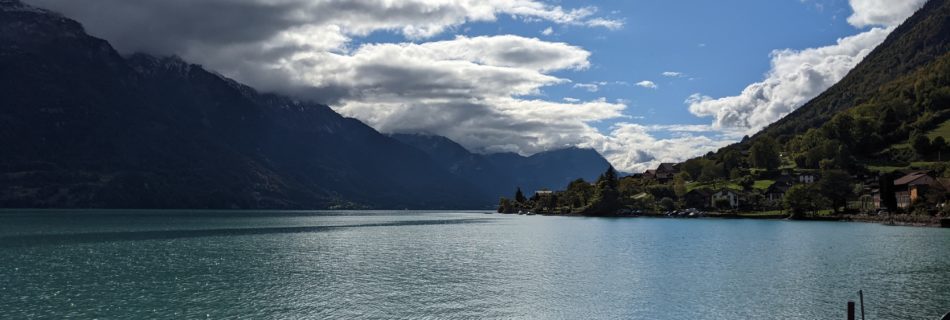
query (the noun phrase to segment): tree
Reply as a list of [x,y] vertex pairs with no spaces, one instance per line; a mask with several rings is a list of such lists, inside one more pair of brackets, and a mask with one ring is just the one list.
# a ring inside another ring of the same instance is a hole
[[580,208],[586,206],[589,202],[593,195],[594,189],[589,183],[582,179],[576,179],[569,184],[561,199],[567,206],[574,208]]
[[699,177],[699,180],[706,182],[717,180],[725,176],[723,170],[721,163],[720,165],[712,161],[707,161],[703,163],[702,172]]
[[616,172],[614,168],[610,166],[605,173],[600,176],[596,184],[593,199],[586,211],[587,214],[598,215],[614,215],[620,210],[622,206],[617,188],[618,184],[618,180]]
[[520,188],[521,187],[518,187],[515,194],[515,201],[520,204],[524,204],[527,200],[522,191]]
[[668,211],[673,209],[675,204],[674,200],[668,197],[665,197],[660,200],[659,204],[661,208],[661,209],[666,210]]
[[733,168],[729,173],[729,179],[735,180],[736,179],[742,178],[742,171],[738,168]]
[[673,180],[674,187],[674,191],[678,199],[682,199],[687,192],[686,181],[686,177],[689,175],[684,172],[682,172],[674,176],[674,182]]
[[931,147],[934,152],[938,154],[938,161],[944,161],[942,160],[946,155],[948,153],[950,153],[950,147],[943,136],[938,136],[933,139],[931,143]]
[[792,187],[787,191],[784,197],[784,203],[786,208],[792,211],[791,218],[797,218],[802,217],[806,214],[815,212],[827,202],[815,188],[810,185],[800,184]]
[[918,155],[925,156],[930,152],[931,148],[931,141],[924,135],[918,135],[914,137],[912,145],[913,148]]
[[743,176],[743,177],[739,179],[738,184],[746,191],[752,190],[753,186],[754,186],[755,180],[753,177],[749,176]]
[[750,148],[749,161],[754,167],[767,169],[768,170],[773,170],[777,168],[781,165],[780,152],[778,143],[772,138],[767,136],[764,136],[753,143],[752,147]]
[[685,161],[681,166],[681,170],[687,173],[691,178],[687,180],[698,180],[702,172],[704,164],[710,160],[702,158],[695,158]]
[[637,177],[628,176],[623,178],[618,181],[618,190],[622,197],[629,197],[640,193],[644,186],[650,183],[654,183],[654,180],[645,179]]
[[835,213],[839,213],[839,208],[845,206],[847,203],[847,199],[852,195],[853,189],[851,182],[851,176],[845,172],[840,170],[824,170],[822,174],[821,178],[818,182],[817,186],[820,193],[830,201],[830,204]]
[[740,168],[742,156],[741,153],[734,149],[728,149],[721,157],[721,162],[723,166],[725,172],[730,172],[730,173],[734,170]]
[[510,200],[506,198],[502,197],[500,200],[499,205],[497,212],[500,213],[511,213],[515,212],[515,209]]
[[608,168],[602,176],[601,180],[605,182],[609,188],[616,190],[618,185],[618,177],[615,169],[614,169],[612,165],[608,167]]

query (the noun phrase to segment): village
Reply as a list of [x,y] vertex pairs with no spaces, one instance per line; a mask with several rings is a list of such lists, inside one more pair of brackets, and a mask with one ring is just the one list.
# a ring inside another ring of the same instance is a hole
[[[809,170],[786,168],[772,172],[760,171],[753,175],[733,175],[733,179],[693,179],[684,164],[662,163],[656,167],[639,174],[616,177],[610,170],[593,183],[575,179],[564,191],[538,190],[530,197],[525,196],[519,188],[513,200],[502,199],[498,212],[509,213],[563,215],[699,217],[762,218],[792,218],[799,219],[876,221],[900,224],[940,224],[941,218],[949,215],[950,178],[946,177],[947,168],[898,170],[884,173],[849,174],[841,170]],[[617,198],[614,210],[603,211],[604,205],[614,193]]]

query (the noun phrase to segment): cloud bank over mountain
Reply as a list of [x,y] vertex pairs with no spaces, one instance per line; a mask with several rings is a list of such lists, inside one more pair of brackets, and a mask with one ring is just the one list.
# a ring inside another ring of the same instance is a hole
[[[708,126],[638,124],[630,113],[628,100],[609,98],[606,86],[622,87],[646,95],[668,89],[651,80],[607,81],[576,81],[571,78],[598,67],[590,60],[597,52],[558,40],[553,28],[583,28],[607,33],[626,28],[627,21],[593,6],[567,8],[541,0],[201,0],[100,0],[96,1],[24,0],[29,3],[56,10],[83,23],[91,34],[107,39],[123,52],[142,51],[159,54],[174,54],[265,91],[276,91],[326,103],[342,114],[360,120],[385,133],[427,133],[443,135],[476,152],[517,152],[525,155],[570,146],[595,148],[621,170],[634,172],[655,166],[658,162],[681,161],[721,147],[782,117],[842,78],[900,22],[923,4],[923,0],[904,1],[898,5],[886,0],[850,0],[854,13],[847,20],[857,28],[874,27],[825,47],[797,50],[774,50],[771,55],[771,68],[764,80],[750,85],[737,96],[716,98],[699,93],[684,98],[691,114],[714,119]],[[495,23],[501,19],[549,25],[542,33],[543,39],[500,31],[486,35],[467,35],[459,30],[473,23]],[[572,88],[585,95],[559,98],[546,96],[545,89],[556,86]],[[669,79],[687,77],[683,71],[666,71],[659,75]]]
[[927,0],[890,1],[886,0],[850,0],[854,12],[847,20],[852,25],[859,28],[871,26],[875,27],[855,35],[839,39],[835,45],[799,50],[788,49],[776,50],[771,53],[771,68],[767,73],[764,80],[748,85],[739,95],[715,98],[698,93],[690,96],[686,101],[692,114],[702,117],[712,117],[715,128],[743,128],[749,135],[790,113],[839,81],[890,34],[894,28],[921,7]]

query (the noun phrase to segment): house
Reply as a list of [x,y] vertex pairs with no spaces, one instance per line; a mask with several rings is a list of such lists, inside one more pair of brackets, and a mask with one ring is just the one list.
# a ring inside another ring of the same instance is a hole
[[655,180],[656,178],[656,170],[650,169],[643,173],[642,177],[645,179],[651,180]]
[[773,203],[777,204],[782,202],[786,193],[793,186],[793,182],[778,180],[772,184],[768,187],[765,193],[768,200]]
[[705,188],[699,188],[688,192],[684,196],[684,202],[687,208],[708,208],[712,206],[712,194],[714,193],[711,189]]
[[667,182],[672,181],[674,177],[679,171],[673,163],[661,163],[655,171],[655,176],[657,181],[662,182]]
[[870,190],[869,195],[871,196],[874,210],[875,209],[880,209],[882,208],[881,203],[881,192],[879,188],[874,188]]
[[894,181],[895,192],[895,196],[897,200],[897,204],[899,208],[908,208],[912,204],[920,199],[927,190],[934,187],[943,188],[937,180],[924,171],[912,172]]
[[739,195],[736,191],[729,189],[722,189],[712,194],[711,198],[713,206],[718,202],[722,200],[726,200],[731,208],[738,208],[739,204]]
[[812,173],[803,173],[799,175],[798,176],[798,183],[808,184],[815,183],[819,178],[818,174]]

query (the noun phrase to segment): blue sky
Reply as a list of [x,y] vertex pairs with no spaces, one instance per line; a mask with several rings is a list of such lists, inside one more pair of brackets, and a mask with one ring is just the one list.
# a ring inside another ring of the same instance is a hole
[[621,171],[638,172],[662,162],[680,161],[717,149],[778,120],[842,78],[926,0],[852,0],[602,1],[515,0],[348,0],[204,0],[199,7],[189,0],[100,0],[94,4],[56,0],[24,0],[60,12],[83,23],[91,34],[105,38],[123,53],[141,51],[161,55],[174,54],[264,91],[273,91],[324,103],[345,116],[356,118],[384,133],[425,133],[445,136],[478,153],[513,152],[528,154],[572,146],[596,149]]
[[[545,22],[527,23],[518,20],[502,19],[497,23],[475,23],[458,33],[470,35],[489,35],[497,33],[511,33],[553,41],[562,41],[585,48],[592,53],[590,70],[564,71],[554,74],[571,79],[575,83],[545,88],[544,93],[553,100],[568,97],[586,100],[602,97],[629,100],[629,108],[624,112],[644,124],[708,124],[711,120],[690,114],[684,101],[692,94],[699,92],[715,97],[734,95],[751,83],[761,80],[770,67],[770,54],[772,50],[785,48],[802,49],[832,44],[839,38],[860,32],[844,20],[851,12],[846,1],[822,1],[820,7],[813,2],[802,2],[797,0],[761,1],[751,0],[723,1],[609,1],[597,4],[600,12],[625,21],[624,29],[611,30],[559,25]],[[613,84],[601,86],[596,93],[572,86],[576,83],[593,83],[598,82],[625,82],[626,86]],[[615,123],[627,119],[615,119],[597,123],[596,128],[606,131]],[[632,85],[645,80],[656,82],[657,89],[642,88]],[[568,7],[582,7],[587,1],[563,1],[562,5]],[[681,72],[681,77],[664,77],[663,72]],[[555,32],[547,37],[540,33],[549,26]],[[660,137],[669,134],[661,131]]]

